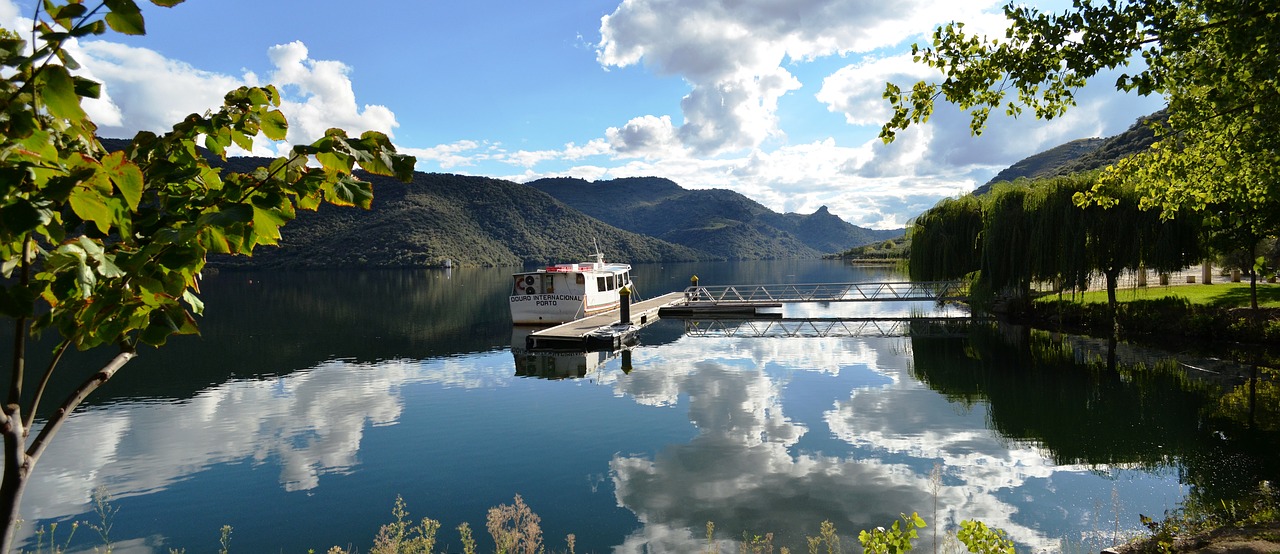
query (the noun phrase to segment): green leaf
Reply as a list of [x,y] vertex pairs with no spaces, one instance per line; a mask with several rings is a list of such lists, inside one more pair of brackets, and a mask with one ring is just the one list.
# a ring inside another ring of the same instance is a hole
[[99,98],[101,91],[101,83],[93,80],[77,76],[73,76],[75,92],[78,96],[88,98]]
[[48,110],[50,114],[57,118],[78,120],[87,117],[79,102],[79,97],[76,93],[74,80],[63,66],[51,65],[44,68],[36,77],[39,99]]
[[223,254],[228,254],[232,253],[231,243],[228,239],[222,227],[211,226],[201,230],[199,243],[212,253]]
[[187,302],[187,304],[191,306],[191,311],[197,315],[202,313],[204,308],[204,303],[190,290],[185,290],[182,296],[183,300]]
[[339,179],[331,185],[326,187],[328,201],[333,204],[343,206],[357,206],[363,209],[369,209],[373,198],[372,184],[347,175]]
[[78,186],[72,192],[69,199],[73,212],[83,220],[94,223],[99,230],[105,234],[109,232],[111,226],[112,216],[111,210],[106,203],[105,199],[95,190],[89,187]]
[[111,10],[105,17],[106,24],[116,31],[128,35],[145,35],[145,25],[141,11],[133,0],[104,0],[105,5]]
[[278,141],[285,139],[287,132],[288,124],[284,115],[278,110],[273,110],[266,113],[263,117],[261,123],[261,129],[263,133],[269,140]]
[[150,0],[155,5],[163,7],[173,7],[183,2],[185,0]]
[[137,165],[125,159],[123,151],[117,151],[103,158],[102,163],[112,183],[124,198],[130,211],[136,211],[142,195],[144,180],[141,170]]
[[259,244],[276,244],[281,236],[278,228],[286,223],[287,219],[280,214],[274,209],[263,209],[253,205],[253,226],[255,231],[260,238],[257,242]]

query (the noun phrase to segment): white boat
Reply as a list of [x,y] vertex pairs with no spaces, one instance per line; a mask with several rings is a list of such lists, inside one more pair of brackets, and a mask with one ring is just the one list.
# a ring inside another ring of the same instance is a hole
[[514,274],[509,304],[513,323],[529,325],[558,324],[618,308],[620,299],[619,290],[625,287],[633,290],[630,275],[631,265],[618,263],[605,263],[603,254],[597,253],[594,262],[558,264],[535,270]]

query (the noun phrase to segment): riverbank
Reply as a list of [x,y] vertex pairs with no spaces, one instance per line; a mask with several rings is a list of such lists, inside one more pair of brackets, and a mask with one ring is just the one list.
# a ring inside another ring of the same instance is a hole
[[[1114,328],[1119,338],[1178,351],[1201,350],[1256,367],[1276,364],[1280,357],[1280,286],[1268,283],[1257,285],[1258,309],[1249,308],[1251,293],[1248,283],[1195,284],[1179,278],[1175,285],[1149,287],[1132,286],[1117,292],[1118,305]],[[1280,516],[1276,510],[1277,498],[1273,493],[1264,498],[1234,507],[1233,515],[1244,518],[1225,522],[1216,515],[1193,517],[1180,510],[1162,520],[1145,520],[1152,536],[1104,550],[1103,554],[1133,554],[1147,552],[1193,553],[1238,553],[1247,554],[1280,552]],[[1041,329],[1109,338],[1113,330],[1106,290],[1071,295],[1045,295],[1008,315],[1011,321]],[[1272,490],[1266,483],[1261,490]]]
[[[1250,289],[1247,283],[1218,283],[1220,284],[1140,287],[1119,290],[1116,324],[1120,339],[1148,342],[1164,346],[1175,345],[1181,348],[1191,345],[1247,351],[1246,362],[1259,363],[1260,359],[1275,358],[1280,351],[1280,284],[1258,284],[1259,309],[1250,309]],[[1112,325],[1105,291],[1091,291],[1084,293],[1042,296],[1021,309],[1013,309],[1007,315],[1012,322],[1047,330],[1106,337],[1111,335]]]

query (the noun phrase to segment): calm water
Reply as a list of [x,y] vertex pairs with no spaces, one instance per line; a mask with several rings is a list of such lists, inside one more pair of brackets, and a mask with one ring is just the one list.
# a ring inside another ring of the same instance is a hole
[[[413,516],[441,519],[450,550],[460,551],[455,526],[467,521],[482,536],[487,508],[521,497],[540,515],[550,549],[563,550],[565,534],[577,534],[577,552],[696,552],[704,547],[706,522],[714,521],[721,540],[769,532],[794,549],[825,520],[833,521],[848,547],[858,530],[891,523],[900,513],[918,511],[932,523],[974,518],[1008,531],[1026,551],[1086,550],[1139,532],[1138,514],[1160,514],[1190,494],[1226,496],[1276,472],[1274,427],[1230,417],[1231,389],[1161,368],[1160,355],[1123,350],[1118,368],[1107,369],[1104,350],[1080,341],[1076,350],[1041,333],[989,331],[966,338],[726,338],[686,336],[682,322],[665,320],[645,329],[632,352],[552,358],[514,356],[505,296],[510,269],[280,274],[225,273],[206,279],[203,337],[177,339],[163,349],[144,352],[66,425],[39,467],[24,502],[24,537],[53,522],[98,522],[89,501],[96,488],[110,492],[117,511],[110,534],[119,552],[215,551],[222,525],[231,525],[233,552],[303,552],[341,545],[366,550],[400,494]],[[821,261],[639,266],[634,273],[645,298],[681,288],[697,273],[703,284],[835,282],[900,279],[892,273]],[[790,316],[934,313],[931,304],[846,304],[787,309]],[[83,526],[72,543],[85,550],[102,543]]]

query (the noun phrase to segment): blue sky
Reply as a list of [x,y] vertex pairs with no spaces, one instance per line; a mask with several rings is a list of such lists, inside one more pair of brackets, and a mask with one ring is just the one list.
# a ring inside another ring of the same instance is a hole
[[[902,134],[892,146],[881,145],[875,137],[888,109],[881,97],[885,80],[907,85],[930,74],[910,61],[907,49],[941,23],[958,19],[993,35],[1004,34],[999,3],[983,0],[668,0],[474,1],[190,0],[172,9],[144,6],[149,33],[142,38],[110,34],[77,43],[75,50],[86,74],[105,83],[106,95],[89,108],[104,136],[128,138],[141,129],[162,131],[186,114],[216,106],[225,91],[244,84],[278,84],[285,94],[284,110],[291,123],[289,143],[311,142],[328,127],[389,132],[400,150],[418,156],[418,170],[489,176],[523,182],[541,177],[568,176],[592,180],[636,176],[665,176],[685,187],[734,189],[779,212],[811,213],[823,206],[857,226],[896,228],[942,198],[968,192],[1019,159],[1073,139],[1114,134],[1161,106],[1161,99],[1119,94],[1111,88],[1115,76],[1104,76],[1078,94],[1080,106],[1054,122],[994,117],[983,137],[971,137],[964,114],[942,107],[929,124]],[[19,29],[36,4],[30,0],[0,0],[0,24]],[[263,141],[253,153],[271,156],[289,145]],[[1063,3],[1030,2],[1050,9]]]

